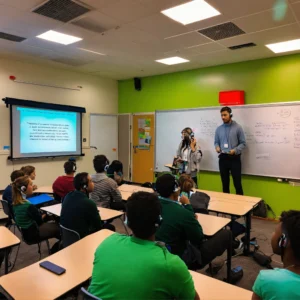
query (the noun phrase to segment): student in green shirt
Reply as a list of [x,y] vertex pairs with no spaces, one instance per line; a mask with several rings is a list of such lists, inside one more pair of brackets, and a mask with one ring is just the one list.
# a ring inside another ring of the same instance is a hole
[[182,258],[187,246],[188,241],[200,250],[202,263],[197,267],[201,268],[208,264],[215,258],[223,254],[231,242],[231,232],[227,230],[222,230],[207,240],[204,236],[202,228],[194,212],[189,200],[186,196],[181,196],[179,199],[179,186],[177,181],[173,175],[169,174],[165,174],[157,178],[156,185],[156,189],[160,196],[159,198],[162,206],[162,214],[163,222],[162,224],[156,233],[156,240],[165,242],[170,248],[171,253],[178,255]]
[[104,300],[111,299],[200,299],[195,289],[192,278],[187,268],[180,258],[170,253],[163,243],[155,242],[155,233],[161,221],[160,219],[161,207],[157,196],[153,193],[139,192],[134,194],[127,200],[127,215],[128,225],[133,232],[133,236],[121,235],[116,233],[105,239],[97,249],[95,255],[91,284],[89,288],[90,293]]
[[280,219],[280,223],[278,224],[272,237],[271,243],[274,253],[280,255],[282,259],[284,268],[282,269],[276,268],[273,270],[264,270],[260,272],[253,286],[253,300],[271,300],[300,299],[300,211],[292,211],[283,212]]

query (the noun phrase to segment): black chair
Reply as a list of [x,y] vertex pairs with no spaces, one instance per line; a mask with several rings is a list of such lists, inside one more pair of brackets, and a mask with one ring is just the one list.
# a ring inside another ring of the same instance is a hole
[[88,292],[85,288],[81,287],[81,292],[83,296],[83,300],[101,300],[101,299],[95,296]]
[[42,242],[46,242],[47,248],[49,255],[51,255],[51,253],[49,241],[48,239],[44,239],[40,238],[39,233],[38,227],[35,223],[28,228],[22,228],[18,226],[17,226],[21,234],[22,238],[23,241],[28,245],[35,245],[35,243],[38,247],[38,253],[40,254],[39,259],[40,261],[41,257],[41,244]]
[[76,242],[80,240],[80,236],[78,232],[75,231],[65,227],[64,226],[60,224],[62,240],[62,244],[63,248],[67,247]]
[[8,221],[6,225],[7,228],[10,229],[12,225],[14,228],[14,235],[15,233],[15,229],[17,226],[14,220],[12,209],[13,208],[9,205],[8,201],[4,200],[0,200],[3,208],[4,213],[7,215],[8,219]]

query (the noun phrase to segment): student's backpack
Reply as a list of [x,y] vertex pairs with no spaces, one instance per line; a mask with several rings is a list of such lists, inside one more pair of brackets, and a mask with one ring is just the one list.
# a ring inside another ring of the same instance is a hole
[[258,204],[253,210],[253,215],[259,217],[263,218],[267,218],[267,214],[269,210],[273,215],[273,216],[275,220],[276,216],[272,208],[263,200],[258,203]]
[[190,202],[192,206],[194,211],[197,213],[204,213],[208,214],[208,207],[210,199],[210,196],[205,193],[197,191],[196,192],[192,194],[190,198]]

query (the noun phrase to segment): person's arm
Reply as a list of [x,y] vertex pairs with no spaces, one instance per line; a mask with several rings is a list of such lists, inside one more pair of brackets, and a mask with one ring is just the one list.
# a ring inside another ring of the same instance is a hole
[[204,237],[203,231],[201,226],[197,219],[195,217],[193,209],[187,197],[183,196],[180,198],[180,202],[183,204],[184,208],[188,211],[185,214],[183,222],[184,229],[187,240],[189,240],[192,244],[196,246],[200,244],[202,241]]
[[109,181],[110,187],[111,200],[114,202],[122,202],[122,196],[118,188],[118,186],[116,182],[112,179],[111,179],[110,183]]
[[243,150],[246,146],[246,141],[243,129],[239,126],[237,133],[238,145],[234,150],[236,155],[237,155],[241,154]]
[[96,232],[102,229],[102,224],[100,215],[98,209],[96,205],[93,201],[89,199],[90,200],[85,200],[87,201],[86,206],[86,216],[89,223],[91,232]]
[[219,153],[221,152],[220,145],[219,130],[219,128],[217,128],[215,132],[214,145],[217,152]]
[[28,208],[27,212],[30,218],[34,220],[37,224],[39,227],[43,222],[42,217],[38,210],[34,205],[30,205]]
[[170,261],[168,265],[169,267],[169,278],[173,278],[170,282],[171,297],[177,299],[189,299],[194,300],[192,299],[198,300],[200,299],[198,294],[195,289],[193,279],[184,262],[177,256],[170,256]]
[[257,294],[253,292],[252,296],[252,300],[261,300],[261,299]]

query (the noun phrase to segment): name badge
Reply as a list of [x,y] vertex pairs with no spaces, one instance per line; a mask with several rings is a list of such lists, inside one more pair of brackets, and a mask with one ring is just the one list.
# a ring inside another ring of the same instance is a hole
[[227,149],[228,149],[229,145],[226,143],[225,145],[224,143],[224,148]]

